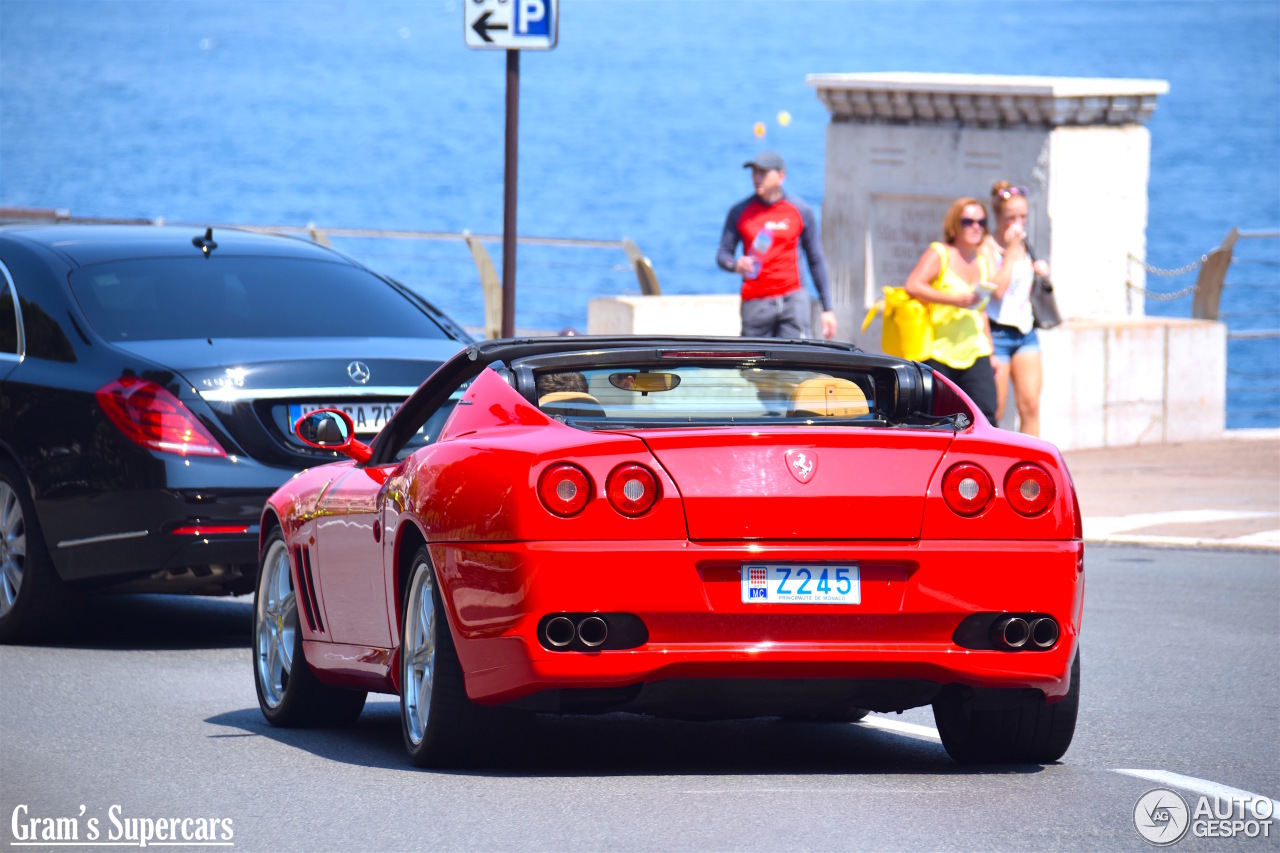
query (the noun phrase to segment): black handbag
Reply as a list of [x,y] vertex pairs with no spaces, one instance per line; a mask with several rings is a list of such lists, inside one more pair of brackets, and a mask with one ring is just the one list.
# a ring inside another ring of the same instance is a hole
[[[1046,277],[1035,273],[1029,298],[1032,307],[1035,329],[1049,329],[1061,324],[1062,320],[1054,295],[1052,282]],[[1028,256],[1034,265],[1036,259],[1030,245],[1026,245]]]

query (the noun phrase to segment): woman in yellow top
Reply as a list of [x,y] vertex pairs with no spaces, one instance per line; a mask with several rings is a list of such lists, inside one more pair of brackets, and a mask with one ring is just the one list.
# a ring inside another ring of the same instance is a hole
[[925,363],[960,387],[994,425],[997,404],[994,374],[990,358],[993,352],[982,304],[991,288],[986,258],[980,250],[987,235],[987,217],[985,207],[976,198],[960,198],[952,204],[943,220],[945,243],[933,243],[922,255],[904,286],[907,293],[929,307],[934,331],[933,344]]

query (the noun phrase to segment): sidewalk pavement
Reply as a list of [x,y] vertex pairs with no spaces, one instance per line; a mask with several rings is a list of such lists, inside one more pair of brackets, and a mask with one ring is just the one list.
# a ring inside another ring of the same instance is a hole
[[1170,546],[1252,549],[1280,552],[1280,430],[1241,430],[1226,432],[1222,440],[1067,451],[1063,453],[1074,481],[1084,518],[1085,541]]

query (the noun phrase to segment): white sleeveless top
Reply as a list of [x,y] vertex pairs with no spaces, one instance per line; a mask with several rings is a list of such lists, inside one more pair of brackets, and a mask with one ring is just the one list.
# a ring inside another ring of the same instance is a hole
[[[993,295],[988,304],[987,313],[993,323],[1017,328],[1025,335],[1033,329],[1033,316],[1030,301],[1030,294],[1034,276],[1033,266],[1030,257],[1025,257],[1015,263],[1010,284],[1003,298],[997,300]],[[996,265],[997,271],[1002,266],[1004,252],[997,244],[996,248]]]

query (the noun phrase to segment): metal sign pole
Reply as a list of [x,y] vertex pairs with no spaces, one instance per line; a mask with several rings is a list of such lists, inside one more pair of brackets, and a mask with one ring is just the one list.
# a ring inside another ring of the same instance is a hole
[[501,333],[502,337],[513,337],[515,333],[516,253],[517,249],[517,184],[519,105],[519,67],[521,50],[551,50],[558,42],[558,0],[463,0],[464,43],[471,49],[504,49],[506,53],[506,104],[504,192]]
[[515,333],[516,253],[517,221],[517,185],[519,98],[519,50],[509,49],[506,53],[506,100],[503,244],[503,267],[502,284],[503,292],[501,333],[503,337],[513,337]]

